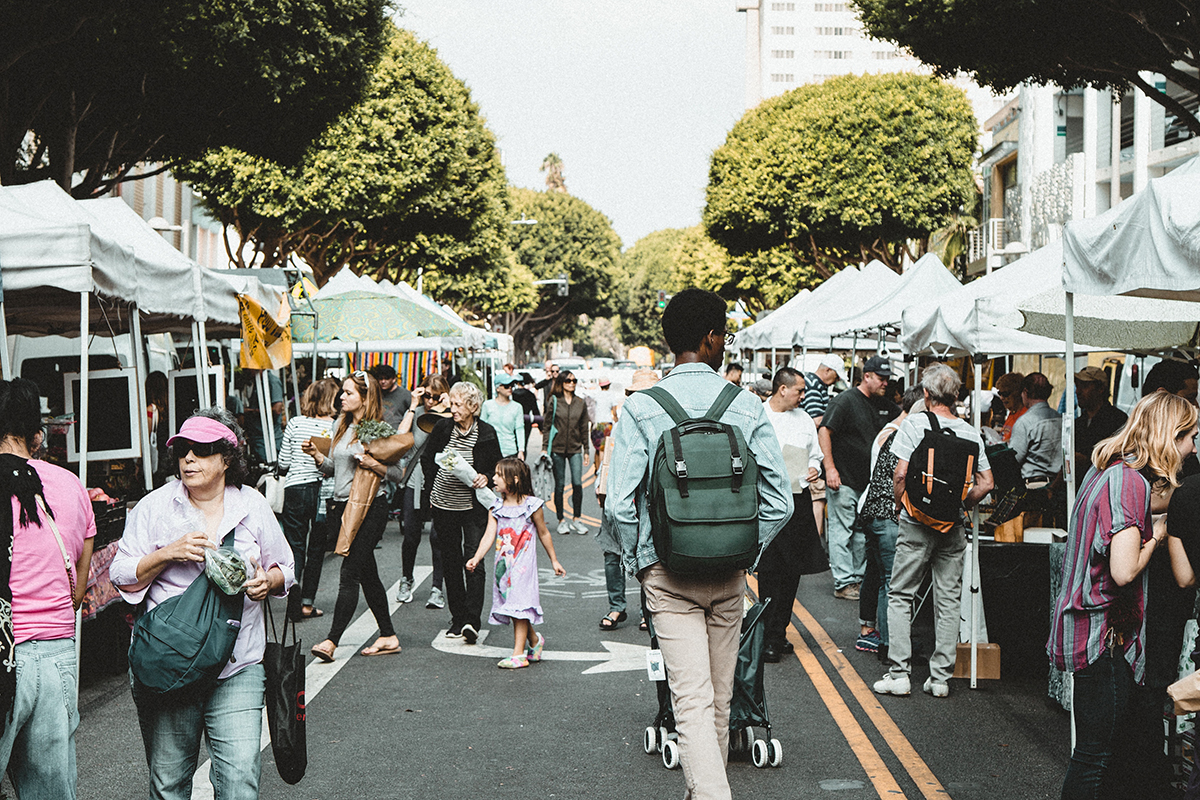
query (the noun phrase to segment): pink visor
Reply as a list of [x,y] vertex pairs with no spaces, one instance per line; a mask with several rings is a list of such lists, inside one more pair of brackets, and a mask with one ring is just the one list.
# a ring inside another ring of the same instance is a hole
[[217,421],[206,417],[191,417],[184,422],[178,433],[168,439],[167,445],[171,446],[176,440],[183,439],[199,443],[210,443],[222,439],[226,440],[236,447],[238,443],[237,438],[229,428]]

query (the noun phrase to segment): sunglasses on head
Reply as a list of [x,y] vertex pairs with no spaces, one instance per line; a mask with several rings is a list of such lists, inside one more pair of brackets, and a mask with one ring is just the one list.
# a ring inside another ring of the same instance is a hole
[[218,442],[195,442],[181,438],[172,444],[172,450],[174,458],[178,460],[187,456],[189,452],[193,453],[196,457],[205,458],[213,455],[218,452]]
[[352,373],[354,377],[360,378],[365,381],[369,383],[369,373],[361,370],[357,370]]

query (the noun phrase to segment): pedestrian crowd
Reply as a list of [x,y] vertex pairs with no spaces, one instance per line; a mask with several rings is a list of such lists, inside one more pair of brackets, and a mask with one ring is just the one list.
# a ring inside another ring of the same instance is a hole
[[[599,628],[611,632],[628,620],[627,579],[640,583],[640,628],[652,630],[665,668],[687,798],[729,798],[730,712],[749,574],[764,603],[762,662],[778,663],[795,650],[787,634],[801,579],[826,573],[831,596],[857,604],[843,635],[887,665],[873,691],[901,697],[912,694],[914,617],[924,583],[931,585],[935,634],[923,692],[947,699],[958,651],[967,512],[991,495],[993,529],[1021,515],[1067,526],[1067,544],[1047,649],[1051,664],[1074,675],[1072,703],[1077,734],[1062,797],[1170,797],[1170,766],[1163,752],[1162,719],[1195,595],[1200,466],[1195,457],[1197,373],[1193,365],[1168,359],[1154,368],[1128,418],[1110,403],[1108,373],[1090,366],[1074,374],[1078,402],[1074,458],[1063,464],[1062,414],[1048,404],[1055,388],[1043,373],[1006,373],[972,402],[989,402],[982,431],[963,419],[964,383],[951,366],[933,362],[905,392],[887,355],[871,354],[850,370],[838,354],[823,355],[813,372],[782,366],[765,380],[726,360],[726,305],[713,293],[691,288],[674,294],[661,320],[675,362],[666,377],[638,369],[627,388],[601,380],[596,397],[582,396],[574,372],[548,363],[544,382],[506,364],[490,399],[450,361],[409,393],[389,366],[311,383],[278,435],[284,506],[279,516],[249,482],[250,435],[231,410],[201,408],[171,436],[152,407],[158,475],[174,475],[132,508],[109,575],[137,613],[130,679],[154,798],[190,798],[202,736],[210,744],[213,786],[221,798],[257,798],[261,768],[260,739],[266,684],[264,600],[285,595],[289,621],[322,619],[316,596],[327,549],[337,540],[340,581],[326,636],[310,650],[318,661],[332,662],[362,594],[379,630],[361,656],[390,656],[402,652],[375,552],[389,519],[399,518],[403,540],[398,602],[414,602],[416,554],[428,537],[433,571],[427,608],[450,611],[444,638],[478,642],[489,592],[488,624],[512,626],[513,650],[497,666],[516,671],[542,660],[546,645],[536,549],[541,545],[555,575],[566,574],[556,554],[547,505],[557,534],[592,534],[582,514],[584,473],[594,459],[607,603]],[[79,718],[73,693],[65,705],[27,676],[50,675],[74,692],[74,612],[83,596],[96,526],[87,494],[74,475],[35,458],[42,436],[37,387],[21,379],[0,383],[0,489],[11,499],[0,524],[0,677],[0,754],[21,797],[75,797],[74,736]],[[164,656],[138,635],[195,607],[212,631],[173,687],[163,687]],[[379,437],[402,443],[393,459],[372,446]],[[237,578],[235,590],[219,596],[214,572]],[[221,656],[200,664],[218,639],[226,643]],[[1075,505],[1065,509],[1067,480],[1077,486]]]

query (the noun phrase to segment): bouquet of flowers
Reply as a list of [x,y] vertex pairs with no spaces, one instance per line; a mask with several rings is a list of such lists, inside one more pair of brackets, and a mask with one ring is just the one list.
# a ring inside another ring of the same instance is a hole
[[[346,556],[353,541],[378,492],[382,477],[369,469],[360,466],[355,472],[352,482],[346,506],[343,514],[335,551],[339,555]],[[379,420],[364,420],[358,424],[356,431],[358,441],[366,448],[374,441],[395,435],[396,431],[391,425]]]
[[[434,462],[470,488],[478,474],[472,467],[465,462],[456,450],[448,449],[434,456]],[[496,499],[496,494],[486,487],[474,489],[477,500],[487,509]]]

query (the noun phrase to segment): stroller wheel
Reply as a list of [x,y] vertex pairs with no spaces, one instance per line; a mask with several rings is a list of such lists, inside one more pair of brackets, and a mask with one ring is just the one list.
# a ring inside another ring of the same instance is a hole
[[679,756],[679,747],[677,742],[673,740],[667,740],[662,746],[662,760],[665,767],[670,770],[678,768],[680,763]]
[[658,729],[652,726],[645,728],[643,741],[644,753],[651,754],[659,752]]
[[749,753],[753,739],[753,730],[748,727],[734,732],[731,741],[731,750],[736,753],[741,754]]
[[772,738],[768,743],[767,754],[770,767],[779,767],[782,761],[783,751],[781,742],[777,739]]
[[677,735],[672,735],[666,727],[658,727],[658,746],[661,753],[663,746],[668,740],[672,740],[677,738]]
[[757,768],[763,768],[769,763],[768,752],[768,740],[756,739],[753,743],[751,751],[753,764]]

